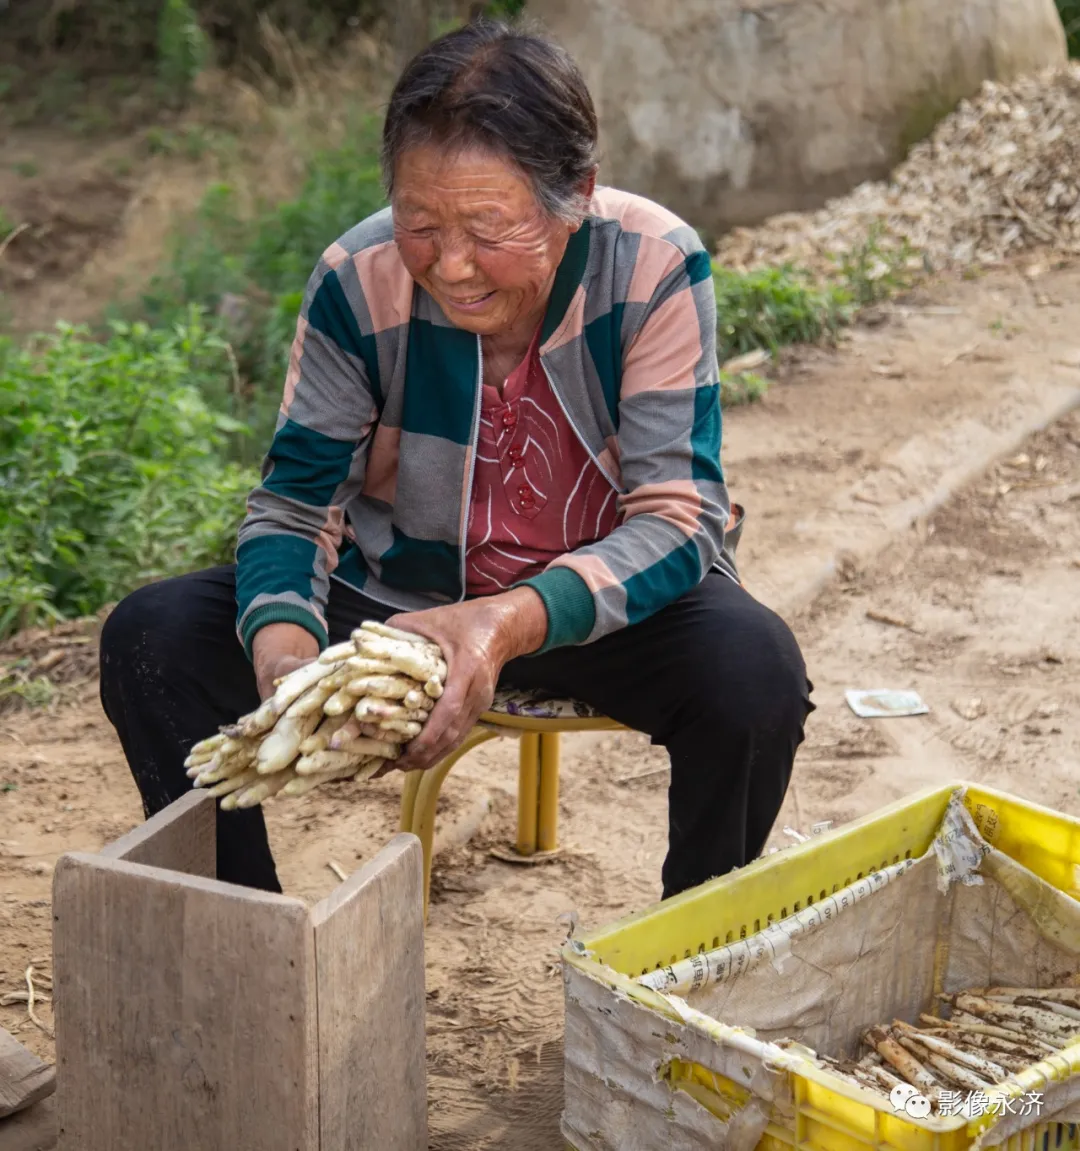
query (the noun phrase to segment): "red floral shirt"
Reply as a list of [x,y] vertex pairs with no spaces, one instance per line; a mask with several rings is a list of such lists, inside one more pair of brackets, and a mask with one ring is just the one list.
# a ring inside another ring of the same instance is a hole
[[589,455],[567,419],[540,363],[538,332],[524,360],[506,380],[502,392],[483,384],[480,419],[466,546],[466,593],[471,596],[496,594],[520,580],[539,574],[555,558],[607,536],[618,525],[617,493]]

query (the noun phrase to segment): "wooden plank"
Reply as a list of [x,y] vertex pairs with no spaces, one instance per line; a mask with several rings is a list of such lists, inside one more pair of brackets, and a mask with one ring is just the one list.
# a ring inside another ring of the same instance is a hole
[[0,1151],[54,1151],[57,1139],[57,1118],[54,1098],[47,1098],[26,1109],[0,1121]]
[[313,909],[318,987],[321,1151],[425,1151],[428,1145],[425,1049],[425,995],[422,849],[415,835],[399,834],[373,859]]
[[297,899],[91,855],[69,854],[59,859],[54,878],[54,973],[60,1151],[231,1151],[248,1147],[266,1151],[318,1151],[314,933],[306,906]]
[[209,878],[216,878],[216,801],[203,790],[193,790],[127,834],[101,850],[100,858],[122,860]]
[[55,1068],[45,1063],[20,1043],[4,1028],[0,1027],[0,1119],[28,1107],[51,1094],[55,1089]]

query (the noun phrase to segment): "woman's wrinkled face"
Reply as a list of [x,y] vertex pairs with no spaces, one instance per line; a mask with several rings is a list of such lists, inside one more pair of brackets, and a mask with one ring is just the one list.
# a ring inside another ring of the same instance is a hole
[[453,325],[482,336],[496,336],[540,322],[572,229],[567,223],[547,216],[541,209],[525,176],[506,160],[484,149],[447,150],[436,145],[417,145],[403,152],[396,165],[393,200],[394,236],[408,273],[436,299]]

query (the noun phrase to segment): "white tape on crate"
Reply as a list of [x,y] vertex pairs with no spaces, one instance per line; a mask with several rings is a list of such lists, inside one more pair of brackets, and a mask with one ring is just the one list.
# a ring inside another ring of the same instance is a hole
[[[736,977],[768,958],[779,972],[790,953],[793,939],[832,920],[856,903],[878,891],[914,866],[915,860],[905,859],[877,871],[744,939],[687,958],[638,977],[637,982],[660,992],[670,991],[685,994]],[[969,884],[983,882],[978,872],[984,857],[990,850],[963,803],[962,792],[957,791],[951,797],[930,850],[936,854],[939,868],[939,884],[944,892],[954,882]]]
[[873,873],[744,939],[692,956],[638,977],[637,982],[659,992],[690,993],[712,984],[725,982],[740,975],[767,959],[780,971],[790,954],[793,939],[834,919],[845,910],[879,890],[913,867],[915,860],[905,859]]

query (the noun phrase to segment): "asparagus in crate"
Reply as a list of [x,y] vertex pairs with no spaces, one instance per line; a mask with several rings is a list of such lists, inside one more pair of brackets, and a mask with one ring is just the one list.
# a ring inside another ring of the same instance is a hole
[[899,1020],[870,1028],[863,1037],[869,1052],[857,1062],[823,1056],[821,1061],[835,1073],[862,1087],[886,1096],[899,1084],[909,1084],[930,1100],[936,1112],[945,1113],[946,1099],[993,1090],[1010,1078],[1080,1039],[1080,987],[1037,989],[990,987],[940,997],[951,1010],[948,1020],[922,1013],[916,1026]]
[[349,641],[327,648],[318,659],[275,682],[275,692],[254,711],[193,746],[185,763],[189,778],[222,801],[222,809],[253,807],[278,794],[297,797],[325,782],[369,778],[388,761],[399,758],[403,745],[419,734],[444,685],[448,668],[437,645],[417,635],[370,621],[354,631]]

